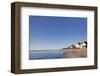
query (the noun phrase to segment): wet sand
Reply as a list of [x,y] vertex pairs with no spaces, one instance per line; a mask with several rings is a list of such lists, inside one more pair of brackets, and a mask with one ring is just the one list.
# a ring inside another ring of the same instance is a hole
[[64,51],[64,57],[67,58],[82,58],[87,57],[87,48],[75,49],[77,48],[73,49],[66,49],[62,50]]

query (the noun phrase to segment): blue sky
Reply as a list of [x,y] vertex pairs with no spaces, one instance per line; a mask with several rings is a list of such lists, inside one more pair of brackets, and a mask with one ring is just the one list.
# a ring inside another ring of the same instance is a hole
[[74,44],[81,41],[87,40],[87,18],[71,17],[63,17],[47,16],[29,16],[29,44],[30,50],[42,50],[46,49],[44,50],[49,49],[60,49],[66,47],[67,47],[72,44]]

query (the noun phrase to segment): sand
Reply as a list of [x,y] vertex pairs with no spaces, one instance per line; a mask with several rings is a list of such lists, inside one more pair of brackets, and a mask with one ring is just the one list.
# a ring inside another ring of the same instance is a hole
[[64,49],[64,57],[67,58],[80,58],[87,57],[87,48],[75,49],[77,48],[73,49]]

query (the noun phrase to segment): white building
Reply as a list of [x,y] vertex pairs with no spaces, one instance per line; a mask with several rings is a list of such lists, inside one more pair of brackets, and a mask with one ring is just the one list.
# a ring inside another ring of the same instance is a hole
[[87,42],[86,41],[73,45],[72,45],[67,48],[87,48]]

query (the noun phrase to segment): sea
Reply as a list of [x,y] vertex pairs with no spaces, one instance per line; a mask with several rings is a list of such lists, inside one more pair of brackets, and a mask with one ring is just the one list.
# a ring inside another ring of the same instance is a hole
[[64,58],[64,51],[56,50],[30,50],[29,53],[29,60],[33,60],[44,59],[53,59]]

